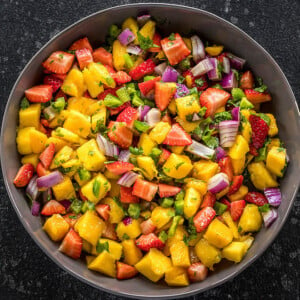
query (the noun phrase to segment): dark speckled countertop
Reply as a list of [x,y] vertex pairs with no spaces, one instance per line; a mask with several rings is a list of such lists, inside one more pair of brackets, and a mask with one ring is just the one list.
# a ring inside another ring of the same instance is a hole
[[[21,225],[11,205],[4,187],[2,175],[0,176],[0,299],[125,299],[101,292],[81,282],[62,270],[55,264],[40,250]],[[0,100],[1,118],[10,91],[17,77],[27,62],[41,46],[57,33],[79,19],[99,10],[113,6],[130,3],[139,1],[89,0],[72,1],[62,0],[58,1],[44,0],[0,0],[0,7]],[[185,0],[172,2],[197,7],[212,12],[240,27],[264,47],[277,61],[287,77],[297,98],[300,99],[299,73],[300,69],[300,4],[299,0],[283,0],[279,1],[263,0],[240,1],[236,0]],[[300,196],[299,193],[291,214],[276,240],[262,256],[251,266],[236,278],[219,287],[189,299],[241,299],[245,300],[256,299],[300,299]]]

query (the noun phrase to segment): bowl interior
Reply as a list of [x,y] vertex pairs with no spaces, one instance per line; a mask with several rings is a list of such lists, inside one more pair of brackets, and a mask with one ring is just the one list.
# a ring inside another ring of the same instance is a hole
[[[3,121],[1,139],[1,163],[6,186],[12,203],[20,219],[28,232],[49,257],[76,277],[98,288],[114,293],[137,298],[168,298],[186,296],[208,289],[224,282],[244,269],[252,262],[267,248],[278,233],[284,222],[290,209],[299,184],[298,173],[300,162],[299,144],[300,134],[299,113],[295,99],[287,80],[278,66],[266,51],[247,35],[236,27],[222,19],[210,13],[196,9],[176,5],[158,4],[136,4],[112,8],[96,13],[71,26],[55,37],[38,52],[23,70],[11,93]],[[290,161],[286,174],[281,183],[283,201],[278,211],[280,217],[269,230],[264,229],[257,235],[253,245],[242,262],[236,265],[227,263],[221,264],[216,269],[205,281],[182,288],[171,288],[162,283],[154,284],[141,276],[128,281],[116,281],[89,270],[82,261],[75,261],[58,252],[58,245],[52,242],[41,228],[41,219],[32,216],[21,190],[16,189],[12,183],[19,165],[19,156],[16,149],[15,141],[18,118],[19,103],[24,94],[24,90],[39,82],[42,75],[41,62],[55,50],[67,48],[75,40],[84,36],[88,36],[93,45],[99,46],[105,39],[106,32],[111,24],[115,23],[120,24],[125,18],[139,14],[145,11],[149,12],[157,21],[160,27],[165,33],[178,32],[185,34],[197,32],[199,36],[223,45],[231,52],[246,59],[248,64],[257,76],[261,76],[271,92],[273,100],[267,109],[274,113],[277,119],[281,138],[287,147]]]

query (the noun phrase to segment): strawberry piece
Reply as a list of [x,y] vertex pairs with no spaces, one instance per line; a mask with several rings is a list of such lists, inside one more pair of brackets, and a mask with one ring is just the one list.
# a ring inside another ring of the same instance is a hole
[[111,74],[112,77],[115,81],[117,85],[121,85],[127,83],[131,81],[131,78],[126,72],[122,71],[118,71],[118,72]]
[[252,130],[252,143],[254,147],[254,148],[258,149],[262,147],[268,135],[269,127],[267,123],[261,118],[258,116],[254,115],[250,115],[249,120]]
[[224,56],[225,57],[227,57],[227,53],[225,52],[224,52],[217,57],[217,58],[219,62],[223,63]]
[[207,276],[208,272],[208,268],[200,262],[197,262],[190,265],[187,270],[188,276],[191,282],[199,282],[204,280]]
[[81,216],[81,214],[67,213],[69,214],[64,215],[63,217],[68,224],[69,224],[71,228],[75,228],[74,227],[78,220]]
[[227,210],[225,211],[230,211],[231,206],[231,202],[229,202],[226,198],[222,198],[220,201],[221,203],[227,206]]
[[194,216],[193,220],[195,228],[198,233],[204,231],[212,221],[216,214],[215,210],[211,207],[210,208],[209,206],[202,209]]
[[151,59],[149,59],[145,61],[137,66],[129,72],[129,74],[133,80],[139,80],[145,76],[147,75],[151,75],[154,71],[155,66],[156,66],[153,60]]
[[66,102],[68,99],[68,98],[66,94],[61,90],[59,90],[56,95],[55,97],[55,101],[59,98],[63,97],[65,100]]
[[54,214],[65,214],[66,212],[66,210],[64,206],[57,201],[55,200],[49,200],[44,206],[41,212],[42,215],[46,216],[50,216]]
[[92,99],[92,98],[89,92],[87,91],[89,90],[86,90],[83,95],[83,97]]
[[245,199],[246,201],[254,204],[258,206],[262,206],[269,203],[268,202],[268,201],[264,195],[258,192],[248,192],[248,193],[245,197]]
[[115,229],[115,225],[110,223],[110,222],[107,221],[105,224],[106,225],[104,231],[102,233],[101,237],[106,238],[113,240],[117,240],[117,235]]
[[158,185],[154,183],[143,180],[138,178],[135,182],[135,185],[134,183],[132,194],[147,201],[152,201],[158,189]]
[[177,32],[174,36],[174,38],[170,40],[170,38],[168,37],[161,40],[161,43],[162,49],[171,65],[175,65],[177,64],[189,55],[191,54],[191,52],[186,45],[181,37]]
[[29,182],[33,176],[34,171],[34,167],[32,164],[28,163],[27,163],[22,166],[21,166],[16,175],[14,179],[14,183],[16,187],[25,187]]
[[158,164],[161,165],[165,163],[168,158],[171,154],[171,152],[165,149],[161,149],[162,151],[162,152],[159,159]]
[[141,235],[136,241],[136,246],[140,249],[147,252],[152,248],[161,249],[165,246],[165,243],[158,238],[154,233],[152,233],[145,235]]
[[244,177],[242,176],[244,175],[237,175],[239,176],[234,176],[228,192],[227,194],[229,195],[233,194],[237,192],[241,186],[243,182]]
[[107,65],[113,68],[113,58],[111,53],[104,49],[105,48],[99,47],[101,48],[98,48],[92,53],[94,61],[97,62],[99,62],[105,65]]
[[52,86],[50,85],[38,85],[26,90],[25,91],[25,95],[27,99],[31,102],[38,103],[43,103],[47,102],[51,100],[53,91],[52,90]]
[[169,113],[167,111],[164,116],[163,116],[161,120],[162,122],[166,122],[170,125],[172,125],[172,120]]
[[181,188],[176,186],[173,186],[165,184],[158,184],[159,196],[162,198],[167,197],[171,197],[177,195],[181,190]]
[[121,280],[128,279],[132,278],[138,274],[138,272],[135,267],[132,266],[121,262],[119,261],[118,260],[116,264],[117,268],[117,274],[116,276],[118,280]]
[[83,195],[81,188],[78,190],[78,191],[80,199],[83,201],[88,201],[88,198],[87,197]]
[[81,255],[82,250],[83,242],[81,238],[77,232],[76,232],[72,227],[64,238],[59,248],[59,250],[68,256],[74,259],[78,259]]
[[233,220],[233,221],[237,221],[241,216],[243,212],[245,205],[246,205],[245,200],[239,200],[237,201],[233,201],[231,204],[230,209],[230,213]]
[[43,119],[40,119],[41,124],[45,127],[49,127],[49,121],[45,119],[41,118]]
[[92,53],[93,49],[87,37],[85,37],[76,41],[70,46],[69,50],[76,50],[85,49],[83,48],[89,49]]
[[196,87],[198,91],[202,91],[206,89],[207,89],[208,85],[208,81],[205,75],[200,75],[195,77],[190,70],[186,70],[188,71],[183,72],[182,76],[184,77],[186,82],[189,81],[191,82],[190,88]]
[[96,211],[99,215],[101,217],[106,221],[109,219],[110,213],[110,206],[107,204],[99,204],[95,206]]
[[169,104],[173,97],[176,92],[176,84],[172,82],[156,82],[155,85],[155,97],[154,95],[156,105],[161,111],[165,110]]
[[55,152],[55,145],[54,143],[50,143],[46,149],[40,154],[39,158],[44,167],[47,169],[49,168],[54,156]]
[[132,170],[133,168],[134,170],[134,166],[132,163],[120,161],[117,161],[112,163],[106,164],[106,166],[107,170],[116,175],[120,175]]
[[154,90],[156,82],[161,80],[161,77],[159,76],[144,82],[138,83],[138,86],[143,97],[147,97],[148,94]]
[[44,176],[48,174],[48,172],[41,162],[40,161],[37,165],[36,170],[38,177],[40,177]]
[[130,101],[126,102],[120,106],[116,108],[110,108],[109,107],[110,115],[115,115],[119,113],[128,107],[130,107]]
[[245,71],[241,77],[240,82],[240,88],[245,89],[252,89],[254,84],[254,79],[253,75],[251,71],[246,71],[246,73]]
[[155,33],[152,40],[153,42],[153,46],[159,46],[157,47],[152,47],[148,49],[148,51],[153,53],[157,53],[161,51],[161,37],[159,33],[155,32]]
[[216,196],[210,192],[208,191],[205,195],[203,199],[203,201],[200,207],[201,208],[210,207],[214,207],[214,205],[216,201]]
[[105,67],[109,72],[111,76],[112,78],[113,76],[113,75],[117,73],[113,67],[107,64],[104,64]]
[[89,49],[83,48],[85,49],[76,50],[75,54],[80,68],[82,70],[86,67],[91,63],[93,62],[93,57],[91,51]]
[[96,97],[100,100],[104,100],[105,98],[108,94],[112,94],[113,96],[117,96],[116,91],[119,89],[117,88],[110,88],[106,89]]
[[44,68],[53,73],[60,74],[65,74],[71,69],[75,56],[72,54],[66,52],[60,51],[56,51],[51,54],[42,64]]
[[150,233],[152,233],[156,230],[156,226],[153,223],[150,217],[148,220],[143,221],[140,225],[142,233],[142,234],[146,235]]
[[134,195],[133,194],[133,188],[131,187],[125,187],[121,186],[120,189],[120,199],[121,203],[139,203],[139,198]]
[[205,106],[207,109],[205,113],[205,118],[214,115],[217,109],[220,108],[226,104],[229,99],[231,95],[227,92],[223,90],[216,88],[207,88],[200,96],[200,102],[201,106]]
[[138,111],[134,108],[130,106],[129,106],[121,112],[118,116],[116,120],[118,122],[125,122],[129,128],[133,128],[134,122],[134,121],[138,119]]
[[252,143],[249,145],[249,153],[256,157],[256,156],[260,155],[259,154],[257,150]]
[[60,81],[64,81],[67,75],[65,74],[51,74],[52,76],[56,78],[62,80]]
[[53,75],[48,75],[50,76],[45,76],[43,80],[43,83],[46,85],[50,85],[52,88],[53,93],[55,93],[61,86],[63,82],[64,81],[60,79]]
[[178,123],[176,123],[172,125],[171,129],[167,135],[163,143],[164,144],[172,146],[184,146],[192,144],[192,140],[190,135],[186,132],[184,130]]
[[233,168],[232,164],[231,159],[230,157],[223,157],[218,163],[218,164],[220,168],[220,172],[227,174],[229,181],[232,181],[233,177]]
[[266,92],[260,92],[256,91],[253,89],[245,89],[244,92],[247,98],[251,103],[255,104],[260,103],[267,102],[272,100],[270,94]]
[[110,121],[108,128],[109,129],[108,136],[111,141],[117,144],[121,147],[123,148],[127,148],[132,144],[133,134],[131,130],[126,126],[126,123],[122,122],[118,122]]

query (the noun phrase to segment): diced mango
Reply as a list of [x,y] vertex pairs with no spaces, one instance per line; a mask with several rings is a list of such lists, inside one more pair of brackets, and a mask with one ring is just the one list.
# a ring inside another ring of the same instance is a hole
[[171,129],[171,126],[166,122],[160,122],[155,125],[155,126],[151,131],[149,135],[151,139],[157,143],[157,144],[161,144],[165,139],[167,135]]
[[134,239],[138,237],[141,233],[141,231],[140,224],[138,220],[133,219],[131,223],[127,225],[124,224],[124,222],[120,222],[117,226],[116,231],[117,235],[120,240],[126,239],[128,237],[132,239]]
[[95,131],[98,126],[101,125],[105,125],[106,121],[106,107],[102,107],[98,112],[93,115],[92,114],[91,121],[91,129]]
[[186,45],[188,48],[188,49],[192,51],[192,43],[190,38],[183,37],[183,40]]
[[189,285],[189,281],[186,269],[181,267],[171,267],[165,274],[165,279],[166,283],[170,286],[187,286]]
[[168,157],[168,158],[164,165],[163,166],[163,170],[166,175],[173,178],[180,179],[185,177],[189,174],[193,167],[191,161],[189,157],[185,155],[180,155],[173,153]]
[[254,241],[254,237],[253,237],[249,235],[248,236],[244,236],[242,237],[244,238],[239,240],[244,243],[246,248],[246,251],[248,251],[248,250],[252,245]]
[[26,164],[29,163],[33,165],[34,167],[35,168],[36,168],[39,161],[39,155],[37,154],[29,154],[27,155],[22,157],[21,162],[22,164]]
[[47,135],[35,129],[34,129],[30,131],[30,140],[31,148],[33,153],[40,153],[45,149],[45,145],[47,140]]
[[180,267],[189,267],[191,263],[190,264],[189,250],[188,246],[182,241],[178,241],[178,242],[173,244],[170,248],[171,257],[173,266]]
[[104,172],[105,177],[109,179],[116,180],[117,180],[122,176],[117,174],[110,172],[107,168]]
[[60,138],[72,144],[80,144],[80,137],[76,134],[69,130],[65,128],[59,127],[58,127],[50,133],[52,137]]
[[244,138],[247,142],[249,145],[250,141],[252,134],[252,130],[250,122],[244,122],[242,126],[242,128],[241,133]]
[[[123,248],[122,244],[112,240],[103,238],[100,238],[99,241],[99,243],[104,244],[104,243],[108,243],[108,249],[109,253],[113,256],[115,260],[120,260],[120,259],[122,255]],[[96,251],[96,256],[97,254],[96,247],[94,247],[93,251]],[[91,254],[94,254],[95,252],[94,253]]]
[[75,197],[76,197],[75,191],[71,180],[70,177],[66,176],[64,176],[64,180],[60,183],[58,184],[53,186],[52,189],[55,197],[58,201],[66,199],[71,199]]
[[139,140],[138,147],[142,148],[143,150],[144,155],[149,155],[154,147],[156,147],[156,142],[152,140],[150,136],[146,133],[142,133]]
[[96,81],[99,83],[100,82],[105,85],[111,88],[115,88],[116,86],[116,84],[114,80],[111,76],[108,70],[104,65],[97,63],[92,62],[92,63],[89,64],[88,68],[91,73],[91,74],[95,80]]
[[157,228],[158,229],[162,228],[165,225],[171,220],[172,216],[174,216],[174,209],[172,208],[164,208],[160,206],[157,206],[152,212],[151,219],[153,223]]
[[202,263],[207,267],[212,270],[213,270],[213,265],[219,263],[221,260],[221,251],[217,248],[210,244],[209,243],[206,239],[202,239],[196,244],[195,249],[196,254]]
[[32,152],[31,144],[30,139],[30,132],[34,130],[34,127],[28,127],[20,129],[19,129],[17,133],[17,137],[16,139],[18,152],[22,155],[31,154]]
[[56,242],[62,240],[63,238],[67,233],[69,229],[69,225],[62,216],[58,214],[55,214],[46,220],[46,221],[43,227],[44,231],[45,230],[52,240]]
[[239,232],[243,233],[246,232],[255,232],[260,230],[262,223],[262,218],[261,214],[258,209],[258,206],[257,206],[253,204],[247,204],[244,209],[243,213],[238,224]]
[[171,153],[172,152],[176,154],[182,154],[185,148],[185,146],[170,146]]
[[102,93],[104,90],[103,84],[100,82],[99,81],[97,82],[93,76],[93,75],[89,69],[86,68],[82,71],[84,80],[87,86],[88,91],[92,98],[96,98],[98,94]]
[[110,210],[109,215],[110,213],[109,221],[110,223],[115,224],[120,223],[122,220],[124,216],[124,212],[122,208],[114,199],[110,198],[105,198],[102,202],[103,204],[107,204],[110,206]]
[[247,194],[248,192],[248,187],[244,185],[242,185],[236,193],[229,195],[228,196],[228,197],[231,202],[239,200],[243,200]]
[[172,99],[168,106],[168,108],[172,115],[174,115],[178,112],[177,111],[175,99]]
[[39,103],[35,104],[31,104],[28,108],[24,109],[21,108],[19,111],[19,124],[20,128],[30,127],[34,127],[35,129],[39,129],[40,124],[41,104]]
[[118,39],[116,39],[113,43],[113,48],[112,52],[113,56],[113,64],[115,68],[117,71],[124,70],[125,68],[125,62],[124,55],[127,54],[126,46],[124,46],[120,43]]
[[231,159],[232,164],[233,168],[234,175],[238,175],[242,174],[245,166],[245,162],[246,158],[245,155],[239,159]]
[[231,147],[230,148],[228,153],[231,158],[234,159],[242,159],[249,150],[249,146],[247,140],[241,135],[237,135],[234,145]]
[[231,261],[233,261],[236,263],[240,262],[244,256],[246,252],[246,245],[242,242],[234,241],[223,249],[221,253],[223,257]]
[[70,177],[74,176],[77,171],[81,166],[81,162],[77,159],[71,159],[61,165],[64,170],[64,174]]
[[116,277],[116,271],[115,258],[111,254],[106,251],[101,252],[96,258],[92,260],[90,264],[88,264],[88,268],[95,271],[99,272],[111,277]]
[[179,118],[185,121],[192,121],[190,120],[192,119],[187,120],[188,115],[191,119],[193,115],[195,112],[196,114],[200,112],[200,108],[199,99],[193,95],[189,95],[184,97],[178,98],[175,100],[177,111]]
[[155,27],[156,23],[152,20],[150,20],[146,22],[144,26],[139,30],[140,34],[146,38],[148,37],[149,38],[152,40],[155,33]]
[[266,166],[268,170],[274,174],[279,177],[283,177],[284,172],[286,167],[286,149],[281,147],[272,147],[270,151],[268,152],[266,160]]
[[196,213],[201,204],[202,198],[201,194],[195,189],[192,187],[188,188],[187,188],[184,199],[184,216],[187,218],[193,217]]
[[184,182],[186,183],[185,188],[187,189],[191,187],[193,187],[195,189],[203,196],[207,193],[207,183],[205,181],[196,179],[194,178],[186,178]]
[[175,232],[174,236],[168,238],[165,245],[164,250],[164,254],[168,256],[171,256],[170,249],[174,243],[175,245],[178,241],[182,241],[184,237],[184,235],[187,235],[187,233],[182,225],[178,225],[175,231]]
[[83,75],[81,71],[77,69],[73,68],[69,72],[66,77],[61,88],[64,93],[68,95],[78,97],[82,96],[82,95],[86,89],[86,84],[85,86]]
[[175,120],[182,126],[185,131],[189,133],[193,131],[199,126],[200,122],[201,121],[190,122],[184,119],[182,119],[178,117],[176,117]]
[[272,148],[273,147],[279,147],[281,146],[281,142],[279,138],[271,138],[271,140],[267,147],[267,152],[269,152]]
[[79,112],[85,115],[89,115],[89,117],[92,113],[90,110],[90,108],[94,106],[94,104],[99,102],[90,98],[84,97],[72,97],[68,99],[68,106],[67,108],[68,112],[72,110],[78,111]]
[[64,146],[61,150],[58,151],[54,157],[50,166],[50,169],[54,169],[57,168],[70,159],[72,154],[73,154],[73,150],[72,148],[68,146]]
[[57,152],[63,148],[63,147],[67,145],[67,142],[59,138],[55,137],[49,137],[46,142],[46,148],[50,143],[54,143],[55,147],[55,152]]
[[193,168],[193,177],[197,178],[198,179],[206,181],[206,182],[217,173],[219,168],[218,164],[209,160],[199,160],[198,162],[194,163]]
[[265,114],[269,117],[270,121],[269,129],[268,134],[268,135],[272,137],[277,135],[278,133],[278,128],[276,122],[276,120],[273,114],[267,113],[269,114]]
[[155,163],[151,157],[147,156],[138,156],[137,158],[137,162],[138,166],[142,171],[145,177],[150,180],[151,180],[158,175],[156,174],[158,173],[156,168]]
[[237,224],[233,221],[231,215],[229,211],[225,211],[222,215],[222,217],[226,224],[230,229],[235,239],[239,239],[240,237],[238,230]]
[[114,197],[118,197],[120,194],[120,186],[117,182],[117,180],[110,180],[111,186],[111,188],[109,192],[109,196],[113,198]]
[[129,239],[127,240],[123,240],[122,242],[124,254],[124,262],[127,264],[131,265],[135,265],[143,256],[143,255],[140,249],[135,245],[135,241],[133,239]]
[[71,110],[67,118],[64,123],[63,127],[67,129],[84,138],[85,138],[89,135],[91,126],[90,119],[89,117],[84,115],[79,112]]
[[205,49],[206,53],[207,53],[211,56],[218,56],[223,51],[224,47],[225,46],[208,46],[210,47],[205,47]]

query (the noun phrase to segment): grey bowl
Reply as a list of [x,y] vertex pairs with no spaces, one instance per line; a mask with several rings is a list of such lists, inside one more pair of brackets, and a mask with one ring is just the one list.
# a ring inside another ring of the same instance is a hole
[[[294,95],[286,78],[274,59],[258,44],[240,29],[226,21],[208,12],[193,8],[178,5],[158,4],[135,4],[115,7],[98,12],[79,21],[61,32],[45,45],[29,62],[21,73],[10,94],[3,119],[1,135],[1,158],[2,170],[6,187],[12,204],[20,220],[30,235],[44,252],[56,263],[65,270],[84,282],[99,289],[119,295],[136,298],[176,298],[193,295],[214,287],[223,283],[237,275],[257,259],[267,248],[275,238],[284,224],[291,209],[299,185],[300,145],[300,129],[299,112]],[[238,264],[222,263],[215,270],[205,281],[182,288],[171,288],[162,283],[154,284],[141,276],[127,281],[117,281],[88,270],[83,261],[75,261],[62,254],[58,250],[58,245],[51,241],[41,228],[41,219],[32,216],[22,191],[15,188],[12,181],[20,165],[15,142],[18,119],[18,112],[20,100],[23,96],[24,90],[38,83],[42,75],[41,62],[55,50],[67,48],[74,40],[87,35],[93,44],[104,40],[105,35],[111,23],[120,23],[129,16],[134,16],[146,10],[159,21],[167,34],[176,31],[187,33],[192,30],[198,32],[200,36],[224,45],[228,49],[237,55],[247,59],[248,64],[256,74],[262,77],[269,88],[274,101],[266,108],[276,115],[280,131],[280,137],[287,147],[290,161],[286,174],[281,183],[283,201],[278,211],[279,217],[269,230],[262,229],[256,237],[255,242],[242,262]]]

